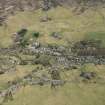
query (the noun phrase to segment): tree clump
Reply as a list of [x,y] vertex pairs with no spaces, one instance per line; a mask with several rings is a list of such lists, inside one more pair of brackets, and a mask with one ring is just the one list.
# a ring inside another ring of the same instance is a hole
[[32,34],[33,38],[38,38],[40,34],[39,32],[33,32]]
[[25,35],[28,31],[28,30],[24,28],[20,30],[16,33],[22,37],[26,36]]
[[27,34],[28,30],[24,28],[20,30],[17,32],[17,38],[16,36],[17,39],[16,40],[18,41],[18,45],[21,47],[26,47],[24,46],[28,45],[28,41],[29,40],[25,39],[25,35]]

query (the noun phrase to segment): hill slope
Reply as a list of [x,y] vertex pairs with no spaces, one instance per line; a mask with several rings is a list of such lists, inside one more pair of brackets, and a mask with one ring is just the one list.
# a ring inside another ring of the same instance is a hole
[[[0,47],[7,47],[13,44],[13,37],[15,33],[24,28],[28,29],[28,33],[27,33],[25,38],[31,40],[32,40],[32,36],[31,38],[32,33],[40,33],[40,37],[36,40],[34,41],[37,41],[44,45],[49,44],[54,45],[52,44],[63,45],[68,45],[68,42],[74,42],[72,43],[85,39],[98,39],[102,41],[102,46],[104,46],[105,48],[105,12],[104,3],[102,6],[103,0],[89,0],[88,5],[86,2],[81,3],[81,0],[57,0],[57,4],[60,4],[56,8],[52,8],[47,11],[42,11],[41,7],[39,9],[40,0],[23,0],[26,1],[20,0],[12,0],[12,3],[8,2],[3,1],[5,0],[0,0],[0,2],[4,2],[7,7],[11,5],[16,5],[16,12],[13,14],[8,16],[8,19],[6,20],[6,24],[3,24],[0,28]],[[72,81],[62,86],[58,86],[57,88],[53,89],[52,89],[50,85],[42,85],[44,86],[36,85],[32,86],[26,85],[25,87],[25,83],[22,84],[23,86],[13,94],[13,100],[4,102],[3,105],[104,105],[105,103],[105,81],[104,83],[105,77],[105,66],[103,65],[85,64],[87,65],[82,65],[76,68],[66,70],[66,68],[64,68],[63,72],[60,68],[62,79]],[[41,76],[46,76],[46,74],[49,78],[50,73],[48,72],[49,68],[41,65],[30,65],[32,64],[25,65],[23,64],[19,65],[20,64],[16,65],[16,71],[8,72],[2,75],[0,75],[0,89],[1,91],[6,88],[8,87],[8,83],[12,81],[17,81],[24,77],[25,76],[30,76],[30,73],[34,70],[36,75]],[[86,80],[82,81],[82,79],[84,78],[80,77],[81,70],[86,71],[84,70],[95,72],[97,75],[97,77],[91,80],[87,81]],[[36,60],[38,56],[39,55],[23,55],[23,53],[22,53],[18,55],[25,59],[32,59]],[[57,33],[60,37],[61,38],[52,37],[52,33]],[[31,7],[31,11],[24,11],[23,12],[24,8],[30,10],[30,6]],[[2,98],[0,96],[0,102],[2,102]],[[1,53],[0,58],[4,57]],[[20,9],[18,8],[22,9],[22,11],[17,11]],[[43,59],[45,60],[46,55]],[[17,2],[19,2],[19,3],[17,6]],[[20,1],[22,1],[21,5]],[[8,53],[7,55],[6,57],[8,57]]]
[[[44,12],[40,9],[36,11],[28,12],[27,11],[21,12],[17,12],[16,15],[12,16],[9,17],[7,22],[7,26],[6,27],[4,26],[0,27],[0,41],[1,45],[9,46],[7,45],[11,43],[11,37],[14,35],[12,34],[16,32],[19,30],[23,27],[25,27],[29,29],[31,33],[31,31],[36,31],[41,33],[42,35],[42,37],[38,39],[42,42],[55,43],[56,43],[56,38],[55,39],[50,36],[52,32],[57,32],[62,34],[62,38],[61,40],[57,40],[58,42],[57,43],[65,43],[65,45],[67,41],[74,41],[82,39],[90,32],[102,32],[104,33],[105,20],[104,18],[105,16],[104,11],[105,9],[99,6],[100,7],[96,7],[98,8],[94,10],[93,8],[88,9],[84,12],[82,13],[79,11],[74,12],[74,8],[67,7],[69,8],[61,7],[53,8],[47,12]],[[46,18],[46,16],[52,19],[50,20],[52,21],[42,22],[41,20]],[[102,40],[104,40],[103,37]],[[79,13],[81,14],[78,14]]]

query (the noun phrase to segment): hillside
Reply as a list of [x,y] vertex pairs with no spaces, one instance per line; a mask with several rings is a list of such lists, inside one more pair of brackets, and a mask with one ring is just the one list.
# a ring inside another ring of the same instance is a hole
[[105,105],[105,49],[105,15],[104,0],[44,0],[44,2],[41,0],[0,0],[0,48],[0,105]]
[[[46,42],[52,43],[56,43],[56,39],[52,38],[50,35],[51,33],[56,32],[62,33],[62,39],[57,42],[58,43],[63,43],[61,44],[68,42],[66,41],[71,41],[80,40],[80,39],[85,37],[88,33],[97,32],[101,33],[100,32],[104,33],[104,24],[105,26],[104,17],[104,8],[103,8],[99,6],[95,11],[93,8],[91,8],[87,10],[83,13],[81,13],[78,9],[75,13],[74,10],[74,8],[69,8],[71,7],[66,8],[64,7],[58,7],[54,9],[54,8],[50,10],[46,13],[47,12],[44,12],[40,9],[36,11],[26,12],[28,11],[21,12],[17,12],[16,15],[12,16],[9,16],[9,17],[6,24],[7,24],[5,27],[5,25],[1,27],[0,28],[1,37],[0,40],[1,45],[5,45],[6,46],[10,43],[11,43],[11,37],[15,32],[23,27],[24,27],[28,28],[30,32],[33,31],[37,31],[44,35],[42,35],[42,37],[38,38],[42,41],[41,42],[45,41]],[[46,19],[46,16],[47,14],[50,19],[51,17],[51,21],[43,22],[41,22],[42,19]],[[4,33],[5,35],[7,37],[4,37]],[[104,38],[101,39],[104,40]],[[7,43],[9,43],[8,44],[4,44]],[[79,14],[80,12],[80,16]],[[18,18],[19,17],[21,18]]]

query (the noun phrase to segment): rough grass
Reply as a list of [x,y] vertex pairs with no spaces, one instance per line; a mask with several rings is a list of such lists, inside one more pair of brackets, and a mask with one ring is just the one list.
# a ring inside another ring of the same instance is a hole
[[32,72],[31,71],[35,69],[37,66],[28,65],[26,66],[18,66],[16,71],[8,72],[2,75],[0,75],[0,90],[7,88],[7,85],[5,85],[9,82],[7,81],[13,81],[23,77],[28,74]]
[[89,32],[86,34],[86,38],[84,39],[93,40],[101,40],[102,42],[101,46],[104,47],[105,47],[105,32],[101,32],[97,31],[99,32]]
[[[31,33],[33,31],[40,32],[42,36],[43,34],[43,37],[40,37],[39,40],[40,42],[45,43],[49,43],[66,44],[66,43],[68,40],[71,41],[75,41],[83,39],[83,38],[87,32],[104,31],[105,27],[104,20],[104,10],[99,8],[100,9],[95,10],[89,9],[82,14],[81,15],[77,15],[74,13],[73,13],[71,8],[68,8],[58,7],[56,8],[51,10],[46,13],[39,10],[31,12],[24,12],[18,13],[17,11],[16,15],[12,16],[11,16],[8,18],[7,27],[0,27],[0,45],[3,46],[7,46],[12,43],[11,37],[14,32],[16,32],[23,27],[24,27],[28,28]],[[63,37],[61,40],[53,39],[55,38],[50,37],[50,34],[53,32],[58,32],[62,33]],[[46,16],[47,13],[48,17],[52,18],[52,20],[47,22],[40,22],[41,18]],[[101,15],[100,13],[101,11]]]
[[[4,105],[104,105],[105,103],[105,98],[104,100],[105,94],[105,84],[99,83],[93,84],[89,83],[77,82],[70,82],[72,83],[68,83],[63,86],[59,87],[55,89],[51,89],[50,86],[51,85],[40,86],[34,85],[36,86],[30,86],[22,87],[14,96],[14,100],[12,101],[7,102],[9,103],[4,103]],[[80,71],[76,70],[75,70],[71,71],[66,71],[62,74],[61,75],[63,79],[72,80],[77,80],[81,78],[79,77]],[[95,66],[91,64],[89,64],[88,66],[87,64],[87,69],[92,70],[90,71],[94,71],[98,74],[98,78],[99,77],[103,76],[101,77],[105,78],[105,66]]]
[[[36,32],[40,32],[42,36],[38,39],[40,42],[45,43],[51,43],[62,44],[66,44],[67,41],[75,41],[80,40],[86,38],[95,38],[102,39],[104,42],[104,36],[103,32],[105,32],[105,28],[104,20],[105,10],[100,8],[96,10],[89,9],[84,13],[80,15],[75,15],[77,14],[73,13],[71,8],[67,8],[59,7],[58,8],[50,10],[47,14],[48,16],[52,18],[52,20],[47,22],[40,22],[40,19],[46,15],[45,13],[40,10],[31,12],[23,12],[19,13],[17,12],[15,16],[12,16],[8,18],[7,27],[0,27],[0,46],[6,47],[12,43],[11,37],[12,33],[16,32],[22,28],[23,27],[24,27],[28,28],[29,32],[30,33],[34,31]],[[103,84],[98,84],[70,83],[72,84],[67,84],[55,90],[51,90],[50,86],[42,86],[44,87],[36,86],[27,86],[18,91],[14,97],[14,100],[7,103],[4,103],[4,105],[105,105],[105,85]],[[17,78],[20,78],[29,73],[34,69],[34,67],[29,65],[30,66],[26,66],[18,67],[16,72],[4,74],[5,75],[0,76],[0,89],[2,89],[5,87],[5,83],[9,81],[9,80],[13,80]],[[72,71],[67,71],[61,74],[63,79],[72,80],[76,79],[77,81],[79,78],[80,71],[78,70],[74,70]],[[87,71],[89,68],[89,71],[94,70],[97,72],[98,76],[104,78],[105,80],[105,66],[100,66],[88,65],[84,67]],[[54,39],[49,35],[53,32],[58,32],[62,33],[63,38],[60,40]],[[101,34],[99,33],[102,32]]]
[[55,90],[51,90],[51,88],[47,86],[41,87],[37,86],[33,87],[28,86],[26,87],[21,89],[15,97],[15,100],[10,102],[4,105],[104,105],[105,103],[105,101],[103,97],[105,97],[105,93],[104,89],[105,89],[104,87],[105,85],[95,85],[79,84],[67,84],[63,87],[61,87]]

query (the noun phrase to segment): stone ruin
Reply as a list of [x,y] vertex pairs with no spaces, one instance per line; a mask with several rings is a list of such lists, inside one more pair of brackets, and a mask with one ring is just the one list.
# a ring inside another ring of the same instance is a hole
[[84,78],[84,79],[91,80],[91,79],[96,77],[96,73],[94,72],[81,72],[80,76]]
[[0,74],[5,74],[3,73],[9,72],[16,71],[16,67],[17,63],[16,61],[9,57],[10,58],[6,57],[1,57],[0,60]]
[[53,19],[47,16],[45,16],[41,18],[40,21],[43,22],[47,22],[52,20]]
[[42,6],[42,10],[45,11],[47,11],[53,7],[59,6],[58,5],[58,4],[57,0],[43,0]]
[[50,35],[54,38],[57,39],[61,40],[59,39],[62,39],[62,35],[60,33],[54,32]]
[[6,27],[6,20],[7,16],[3,15],[5,16],[0,16],[0,26],[1,26],[5,25]]

